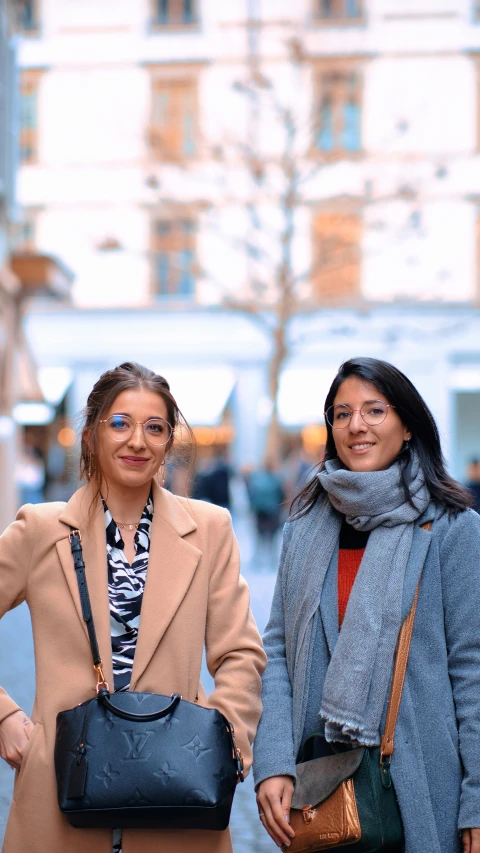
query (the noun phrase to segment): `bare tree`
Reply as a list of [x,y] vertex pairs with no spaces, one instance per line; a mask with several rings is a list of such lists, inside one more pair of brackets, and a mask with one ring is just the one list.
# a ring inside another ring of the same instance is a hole
[[[244,202],[249,223],[245,237],[239,241],[247,259],[248,283],[239,295],[224,295],[222,301],[229,309],[249,314],[265,329],[273,345],[269,365],[268,391],[271,404],[271,415],[267,430],[265,456],[276,462],[280,461],[282,444],[278,405],[281,374],[291,353],[289,330],[292,320],[299,315],[320,308],[313,294],[315,277],[324,276],[323,298],[332,299],[344,273],[356,259],[351,256],[359,250],[348,240],[324,241],[321,251],[314,252],[313,259],[302,272],[294,256],[298,230],[298,213],[306,207],[305,190],[325,164],[318,155],[312,160],[305,156],[313,147],[318,124],[312,105],[303,119],[292,97],[282,97],[273,80],[262,69],[257,53],[251,53],[245,79],[234,82],[234,88],[247,99],[250,115],[250,133],[245,143],[231,143],[239,153],[248,184],[248,194]],[[289,71],[293,79],[291,93],[300,92],[306,58],[301,38],[293,37],[287,41]],[[258,140],[257,126],[266,114],[270,114],[282,144],[275,154],[263,152]],[[276,213],[274,225],[265,214],[265,205]],[[224,157],[224,148],[219,146],[218,155]]]
[[[305,235],[305,223],[301,224],[301,214],[307,211],[312,202],[308,201],[309,187],[323,168],[328,167],[316,145],[321,104],[302,102],[309,66],[302,39],[298,36],[293,23],[287,23],[283,67],[284,77],[289,79],[289,85],[283,87],[264,69],[268,66],[261,59],[260,40],[262,24],[255,12],[256,0],[249,0],[250,14],[246,29],[248,48],[244,76],[233,83],[234,92],[243,99],[246,116],[246,132],[212,141],[209,153],[218,168],[216,172],[218,202],[212,202],[207,193],[203,205],[209,231],[241,256],[246,268],[246,281],[235,296],[210,268],[195,269],[200,279],[215,285],[222,305],[230,310],[248,314],[264,329],[272,345],[268,381],[271,414],[267,429],[265,456],[276,462],[281,458],[282,440],[278,406],[281,374],[291,354],[289,331],[293,318],[321,307],[315,291],[316,284],[325,304],[333,304],[345,289],[343,285],[358,266],[358,240],[349,233],[352,217],[344,214],[341,205],[335,213],[335,234],[317,234],[312,258],[301,268],[296,250],[301,232]],[[222,219],[228,205],[242,209],[245,215],[245,231],[232,235],[224,226]],[[161,208],[172,222],[178,221],[182,208],[177,199],[167,198],[162,187]],[[230,176],[236,169],[244,178],[241,194],[231,189]],[[275,146],[265,144],[261,131],[267,124],[275,130]],[[195,180],[195,160],[191,169],[187,163],[179,164],[191,181]]]

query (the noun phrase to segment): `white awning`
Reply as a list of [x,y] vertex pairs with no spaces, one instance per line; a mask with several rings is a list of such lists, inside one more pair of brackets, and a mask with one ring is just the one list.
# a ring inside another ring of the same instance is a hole
[[323,412],[324,408],[324,402],[334,376],[331,369],[312,368],[299,366],[285,369],[280,379],[278,404],[280,422],[285,426],[303,427],[307,424],[315,424],[324,422]]
[[451,370],[449,376],[450,380],[449,384],[452,389],[457,391],[478,392],[480,389],[480,367],[473,365],[471,366],[462,366]]
[[32,401],[34,402],[19,402],[13,408],[13,418],[17,424],[24,425],[45,425],[51,423],[55,416],[55,409],[51,406],[44,403]]
[[73,371],[67,367],[40,367],[37,372],[39,384],[43,395],[46,402],[56,407],[61,402],[73,380]]
[[222,414],[235,384],[235,375],[233,370],[227,366],[219,367],[209,366],[190,368],[164,368],[172,393],[188,423],[193,426],[215,426],[220,422]]

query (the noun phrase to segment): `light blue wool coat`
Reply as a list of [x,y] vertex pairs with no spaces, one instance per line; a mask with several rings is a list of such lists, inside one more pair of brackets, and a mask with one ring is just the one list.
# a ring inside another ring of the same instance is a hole
[[[422,566],[423,572],[409,660],[395,736],[392,775],[404,825],[406,853],[461,853],[460,828],[480,827],[480,517],[470,509],[451,519],[432,504],[416,524],[406,575],[402,607],[404,617],[410,609]],[[332,559],[314,616],[302,614],[294,603],[295,591],[300,594],[309,542],[296,536],[297,547],[287,578],[283,567],[295,526],[304,524],[303,518],[285,524],[283,548],[270,618],[263,641],[269,659],[263,678],[263,713],[254,746],[254,775],[256,784],[268,777],[285,774],[295,776],[295,765],[301,743],[320,724],[318,716],[326,670],[338,635],[337,577],[338,552]],[[302,643],[309,617],[315,620],[310,648],[306,649]],[[307,655],[307,678],[304,684],[299,657]],[[429,520],[434,521],[430,532],[419,527]]]

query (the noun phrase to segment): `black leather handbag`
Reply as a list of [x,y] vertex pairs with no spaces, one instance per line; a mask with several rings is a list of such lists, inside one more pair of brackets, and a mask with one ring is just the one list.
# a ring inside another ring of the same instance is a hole
[[95,632],[84,568],[80,532],[72,529],[70,540],[79,589],[83,616],[87,626],[97,681],[97,697],[58,714],[54,757],[59,808],[74,827],[199,829],[224,830],[228,825],[236,783],[244,780],[241,754],[235,742],[233,726],[218,710],[205,708],[182,699],[178,693],[168,696],[130,691],[111,694],[105,680]]

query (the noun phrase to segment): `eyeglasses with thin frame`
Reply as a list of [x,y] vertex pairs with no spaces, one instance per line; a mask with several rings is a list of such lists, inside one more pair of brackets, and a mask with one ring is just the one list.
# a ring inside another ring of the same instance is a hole
[[360,409],[352,409],[345,404],[341,404],[329,407],[324,414],[327,423],[334,429],[344,429],[348,427],[354,412],[359,412],[364,422],[370,426],[378,426],[384,422],[388,414],[389,408],[397,408],[393,405],[382,402],[384,401],[374,400],[365,402]]
[[173,434],[173,430],[170,424],[162,418],[151,418],[144,422],[134,422],[132,418],[128,415],[120,414],[114,414],[105,419],[99,421],[104,424],[107,435],[112,441],[119,442],[127,440],[133,435],[138,424],[142,426],[145,439],[148,443],[154,446],[161,446],[167,444]]

